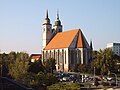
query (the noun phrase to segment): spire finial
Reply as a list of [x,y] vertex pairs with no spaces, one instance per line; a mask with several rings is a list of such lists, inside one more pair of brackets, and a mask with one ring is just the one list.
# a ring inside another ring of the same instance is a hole
[[57,20],[59,20],[59,10],[57,8]]
[[48,16],[48,8],[46,11],[45,17],[44,24],[50,24],[50,20]]
[[92,40],[90,40],[90,48],[93,49],[92,42]]
[[59,19],[59,13],[57,8],[57,14],[55,22],[55,26],[61,26],[61,21]]
[[48,18],[48,8],[46,11],[46,18]]

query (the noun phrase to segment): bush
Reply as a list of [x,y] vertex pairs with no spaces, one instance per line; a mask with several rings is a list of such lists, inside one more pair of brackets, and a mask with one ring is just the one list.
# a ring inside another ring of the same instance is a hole
[[55,77],[50,73],[46,73],[46,74],[42,72],[37,73],[39,74],[34,74],[34,77],[30,84],[32,88],[38,89],[39,88],[44,88],[57,82],[58,82],[57,78]]
[[54,84],[50,86],[47,87],[48,90],[80,90],[80,85],[78,83],[64,82],[65,83],[60,83]]

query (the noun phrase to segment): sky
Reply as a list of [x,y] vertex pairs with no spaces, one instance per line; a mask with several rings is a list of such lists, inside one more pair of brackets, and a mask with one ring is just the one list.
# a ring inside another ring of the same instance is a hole
[[94,41],[93,42],[93,46],[94,50],[98,50],[102,48],[105,48],[107,43],[114,42],[120,42],[120,0],[0,0],[0,53],[4,53],[2,52],[8,53],[12,51],[14,51],[18,52],[22,51],[26,52],[30,54],[35,53],[41,53],[42,41],[42,25],[44,21],[45,17],[46,10],[48,9],[49,18],[50,18],[52,26],[54,23],[55,22],[57,9],[59,10],[59,15],[61,22],[63,26],[63,31],[66,31],[75,29],[80,28],[85,36],[89,44],[90,40]]

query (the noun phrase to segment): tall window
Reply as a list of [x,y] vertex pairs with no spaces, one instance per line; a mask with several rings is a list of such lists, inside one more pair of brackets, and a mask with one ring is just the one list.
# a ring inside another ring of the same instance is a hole
[[59,62],[62,63],[62,54],[63,53],[59,52]]
[[51,58],[51,52],[50,50],[49,58]]
[[62,48],[62,69],[64,72],[64,50]]
[[78,60],[80,64],[81,62],[81,52],[82,51],[78,50]]
[[71,64],[74,64],[74,61],[75,53],[72,49],[71,51],[71,55],[70,53],[71,59]]
[[56,59],[55,56],[55,49],[54,52],[54,59]]
[[56,64],[58,64],[58,56],[57,58],[58,55],[57,54],[59,53],[55,52],[55,54]]
[[65,52],[65,65],[66,63],[66,50]]
[[51,58],[54,58],[53,52],[51,52]]
[[62,50],[62,60],[64,64],[64,50]]

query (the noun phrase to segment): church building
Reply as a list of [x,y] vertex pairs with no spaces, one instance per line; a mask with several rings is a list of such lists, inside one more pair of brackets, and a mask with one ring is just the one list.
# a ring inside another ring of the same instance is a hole
[[55,21],[55,23],[52,28],[52,23],[51,25],[50,20],[48,16],[48,12],[47,10],[44,22],[42,26],[42,60],[46,60],[50,58],[54,58],[56,62],[56,70],[58,71],[62,71],[67,72],[71,70],[75,65],[80,64],[88,64],[91,56],[90,51],[91,53],[91,49],[86,39],[81,30],[82,29],[76,29],[70,30],[63,32],[63,27],[62,29],[61,20],[60,22],[58,11],[57,13],[57,17]]

